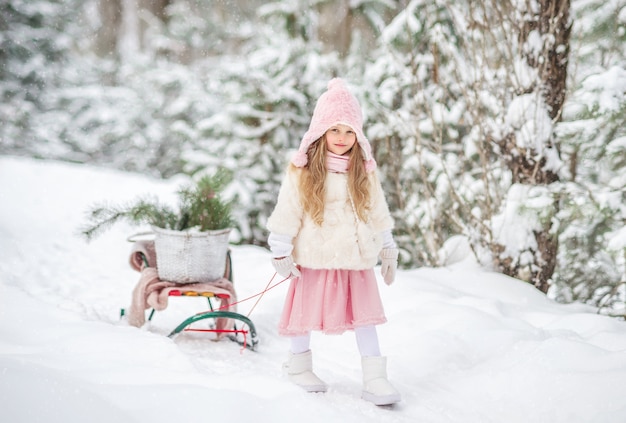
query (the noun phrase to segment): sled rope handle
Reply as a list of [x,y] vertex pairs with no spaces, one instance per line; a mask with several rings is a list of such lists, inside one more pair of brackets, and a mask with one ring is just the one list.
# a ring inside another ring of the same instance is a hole
[[[273,288],[283,282],[290,278],[286,278],[279,282],[275,285],[270,288],[270,285],[276,276],[277,273],[275,272],[271,279],[269,281],[265,288],[261,293],[256,295],[259,297],[250,310],[246,316],[246,317],[250,317],[250,316],[252,312],[256,307],[262,298],[263,296],[268,290]],[[252,298],[254,297],[249,297]],[[241,300],[244,301],[246,300]]]
[[[263,291],[238,301],[221,306],[218,308],[210,311],[220,311],[226,309],[228,309],[233,306],[252,299],[256,297],[259,297],[255,303],[246,316],[248,319],[252,312],[258,304],[265,293],[270,290],[276,287],[286,281],[290,279],[289,277],[283,279],[273,285],[270,285],[278,273],[275,272]],[[241,354],[245,349],[247,335],[247,331],[243,330],[216,330],[212,329],[209,331],[214,332],[237,333],[242,333],[244,338],[244,346],[240,351]],[[205,312],[197,313],[198,314],[202,314]]]
[[286,281],[291,279],[287,277],[272,285],[271,284],[275,277],[277,273],[275,273],[269,281],[264,290],[258,293],[238,301],[231,303],[227,304],[216,309],[215,311],[220,311],[252,299],[256,297],[259,297],[251,309],[245,317],[249,317],[252,312],[259,302],[265,293],[281,284]]

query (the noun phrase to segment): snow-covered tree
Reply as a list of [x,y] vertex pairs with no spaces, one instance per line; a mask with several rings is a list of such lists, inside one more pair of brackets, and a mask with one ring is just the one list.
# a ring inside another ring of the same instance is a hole
[[445,158],[453,159],[460,152],[458,114],[463,108],[462,102],[452,106],[456,101],[440,78],[440,74],[450,74],[449,62],[438,63],[437,40],[456,46],[459,42],[444,2],[414,0],[407,5],[384,30],[381,37],[381,46],[373,56],[377,59],[367,69],[364,79],[368,84],[366,115],[368,131],[378,163],[384,176],[388,200],[396,221],[395,235],[403,251],[400,259],[405,265],[440,264],[438,253],[448,236],[461,231],[454,215],[453,202],[446,180]]
[[325,83],[337,72],[342,62],[334,55],[321,53],[322,45],[315,39],[314,11],[301,13],[298,2],[274,2],[257,9],[259,21],[252,36],[242,42],[236,54],[222,55],[213,73],[215,78],[209,89],[220,95],[223,103],[221,110],[197,122],[196,128],[202,136],[186,151],[190,166],[200,167],[215,166],[218,162],[232,170],[238,175],[231,188],[239,206],[236,212],[242,242],[264,244],[266,239],[265,221],[273,209],[282,177],[291,151],[297,147],[307,127],[315,99],[325,88]]
[[266,243],[265,221],[273,208],[282,176],[292,150],[298,147],[301,138],[306,130],[317,98],[326,88],[327,81],[337,74],[361,82],[366,56],[356,52],[364,48],[357,40],[349,42],[348,50],[327,49],[335,42],[342,43],[342,36],[335,39],[324,39],[320,34],[332,27],[339,28],[355,16],[369,15],[368,23],[377,21],[373,10],[382,11],[381,2],[376,1],[366,2],[343,11],[342,19],[325,20],[319,14],[318,8],[323,9],[333,2],[319,2],[314,7],[304,0],[270,2],[256,9],[257,20],[253,30],[243,27],[236,38],[239,42],[236,51],[220,55],[219,63],[214,62],[213,79],[208,90],[221,98],[224,106],[216,113],[196,123],[196,129],[201,135],[197,142],[190,144],[185,156],[189,163],[186,169],[215,166],[219,162],[231,169],[237,174],[232,189],[240,207],[237,211],[241,240],[248,243]]
[[[74,70],[63,72],[64,84],[50,95],[51,104],[48,111],[41,116],[36,126],[41,137],[47,136],[47,146],[40,145],[52,157],[102,164],[128,170],[145,172],[164,177],[169,177],[191,167],[186,164],[184,152],[202,136],[195,128],[196,124],[222,108],[223,98],[218,87],[212,83],[217,74],[215,64],[221,62],[213,57],[221,50],[218,44],[213,52],[208,48],[211,44],[197,41],[220,39],[229,23],[206,11],[205,2],[177,2],[164,10],[165,1],[150,6],[139,3],[123,2],[122,15],[114,21],[118,32],[108,54],[95,55],[90,52],[102,52],[101,31],[108,32],[110,28],[102,24],[107,15],[103,15],[103,1],[87,2],[81,12],[86,18],[81,30],[94,36],[78,40],[79,53],[74,56]],[[199,16],[203,24],[191,25],[186,32],[180,30],[181,22],[188,18]]]
[[333,75],[347,78],[364,109],[366,132],[371,141],[396,222],[395,233],[404,267],[446,264],[458,259],[461,234],[480,261],[529,282],[561,301],[582,301],[606,307],[611,313],[623,314],[626,288],[625,175],[626,14],[624,0],[570,0],[539,0],[411,0],[404,2],[377,0],[343,2],[298,0],[209,2],[198,0],[120,1],[12,0],[1,3],[0,91],[2,95],[0,153],[18,153],[112,166],[167,177],[180,173],[194,175],[226,167],[236,176],[227,193],[239,201],[235,211],[240,242],[265,243],[264,220],[273,207],[283,170],[306,129],[317,98]]
[[557,126],[565,167],[564,171],[565,191],[559,213],[562,224],[559,230],[559,264],[555,276],[554,296],[563,302],[580,301],[600,306],[606,313],[626,315],[626,191],[626,112],[626,2],[617,1],[574,1],[572,5],[574,15],[572,49],[577,60],[571,67],[573,89],[563,112],[564,121]]
[[[574,18],[567,18],[567,3],[513,2],[462,2],[412,0],[385,30],[375,63],[368,67],[366,78],[377,84],[369,92],[370,109],[368,117],[377,157],[386,177],[385,181],[397,222],[397,235],[405,263],[438,265],[456,258],[445,242],[460,233],[469,238],[473,251],[485,263],[494,262],[500,269],[519,278],[531,281],[545,292],[552,283],[551,295],[563,301],[577,300],[613,306],[624,298],[624,176],[618,171],[624,167],[624,26],[625,15],[623,2],[573,1]],[[569,42],[565,39],[573,22],[577,37]],[[567,52],[574,49],[575,53],[568,67]],[[567,98],[566,69],[572,94]],[[541,13],[558,13],[551,18]]]
[[[500,213],[494,216],[491,221],[498,233],[490,247],[497,265],[504,273],[530,282],[543,292],[548,291],[557,261],[558,238],[553,228],[558,225],[557,217],[558,205],[555,195],[560,187],[559,172],[562,164],[554,127],[561,119],[563,105],[565,100],[571,29],[570,12],[570,0],[538,0],[529,2],[513,2],[497,10],[508,19],[519,44],[508,42],[514,51],[512,59],[524,70],[514,74],[517,80],[511,84],[516,93],[506,109],[505,127],[492,135],[512,176],[512,187]],[[515,231],[526,235],[513,243],[508,241],[509,233]],[[484,7],[498,7],[496,2],[489,2]]]
[[59,76],[68,64],[68,53],[72,47],[72,31],[69,27],[75,15],[77,1],[70,0],[2,0],[0,7],[0,153],[29,154],[38,155],[34,148],[35,144],[40,141],[33,129],[40,111],[47,109],[47,92],[59,84]]
[[[560,116],[565,74],[550,73],[567,67],[567,37],[560,41],[558,34],[568,35],[568,13],[545,16],[552,8],[548,2],[462,2],[413,0],[388,28],[384,36],[386,45],[373,72],[387,98],[377,107],[383,114],[374,118],[379,121],[377,137],[387,142],[388,148],[377,150],[380,155],[403,151],[398,163],[381,159],[390,166],[392,179],[388,185],[395,193],[403,247],[427,264],[437,264],[446,259],[439,254],[445,240],[455,233],[467,234],[474,250],[481,260],[492,263],[503,272],[531,282],[545,292],[555,264],[556,242],[549,229],[556,211],[555,193],[546,185],[558,181],[559,160],[552,125]],[[553,56],[560,66],[545,66]],[[547,83],[554,81],[562,85],[554,87]],[[518,216],[522,219],[516,223],[510,220]]]

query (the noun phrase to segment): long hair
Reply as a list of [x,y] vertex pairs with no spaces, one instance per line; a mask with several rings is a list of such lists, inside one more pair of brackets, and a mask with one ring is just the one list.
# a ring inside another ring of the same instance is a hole
[[[299,195],[305,213],[309,215],[316,224],[321,226],[323,222],[325,202],[325,184],[327,172],[326,163],[327,145],[325,135],[311,144],[307,152],[307,164],[302,170],[299,185]],[[367,222],[370,208],[370,182],[367,175],[361,149],[357,141],[349,152],[348,177],[348,190],[354,204],[358,218],[362,221]]]

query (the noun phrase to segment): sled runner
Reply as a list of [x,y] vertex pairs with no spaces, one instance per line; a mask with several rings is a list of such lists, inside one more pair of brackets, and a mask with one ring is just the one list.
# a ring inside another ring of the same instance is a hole
[[[207,282],[201,282],[181,283],[161,280],[158,273],[154,241],[142,240],[136,241],[128,239],[134,243],[129,261],[132,268],[142,274],[133,292],[131,306],[127,309],[121,309],[121,316],[126,316],[130,325],[140,327],[146,322],[144,310],[151,309],[147,320],[151,321],[157,311],[162,311],[166,309],[170,299],[191,298],[206,298],[208,303],[208,309],[186,318],[169,333],[168,337],[173,337],[183,332],[205,332],[215,334],[215,341],[226,337],[246,348],[255,350],[258,343],[258,337],[254,324],[248,317],[236,312],[237,297],[234,289],[231,253],[227,251],[223,277]],[[199,328],[196,322],[204,321],[205,327]]]

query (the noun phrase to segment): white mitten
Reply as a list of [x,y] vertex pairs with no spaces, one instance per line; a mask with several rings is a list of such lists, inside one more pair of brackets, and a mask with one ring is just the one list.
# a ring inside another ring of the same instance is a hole
[[291,256],[289,256],[282,258],[272,258],[272,264],[278,274],[285,278],[297,277],[301,276],[299,269],[295,265]]
[[394,282],[397,266],[397,261],[399,250],[395,248],[387,248],[382,250],[380,255],[381,259],[381,274],[386,284],[389,285]]

